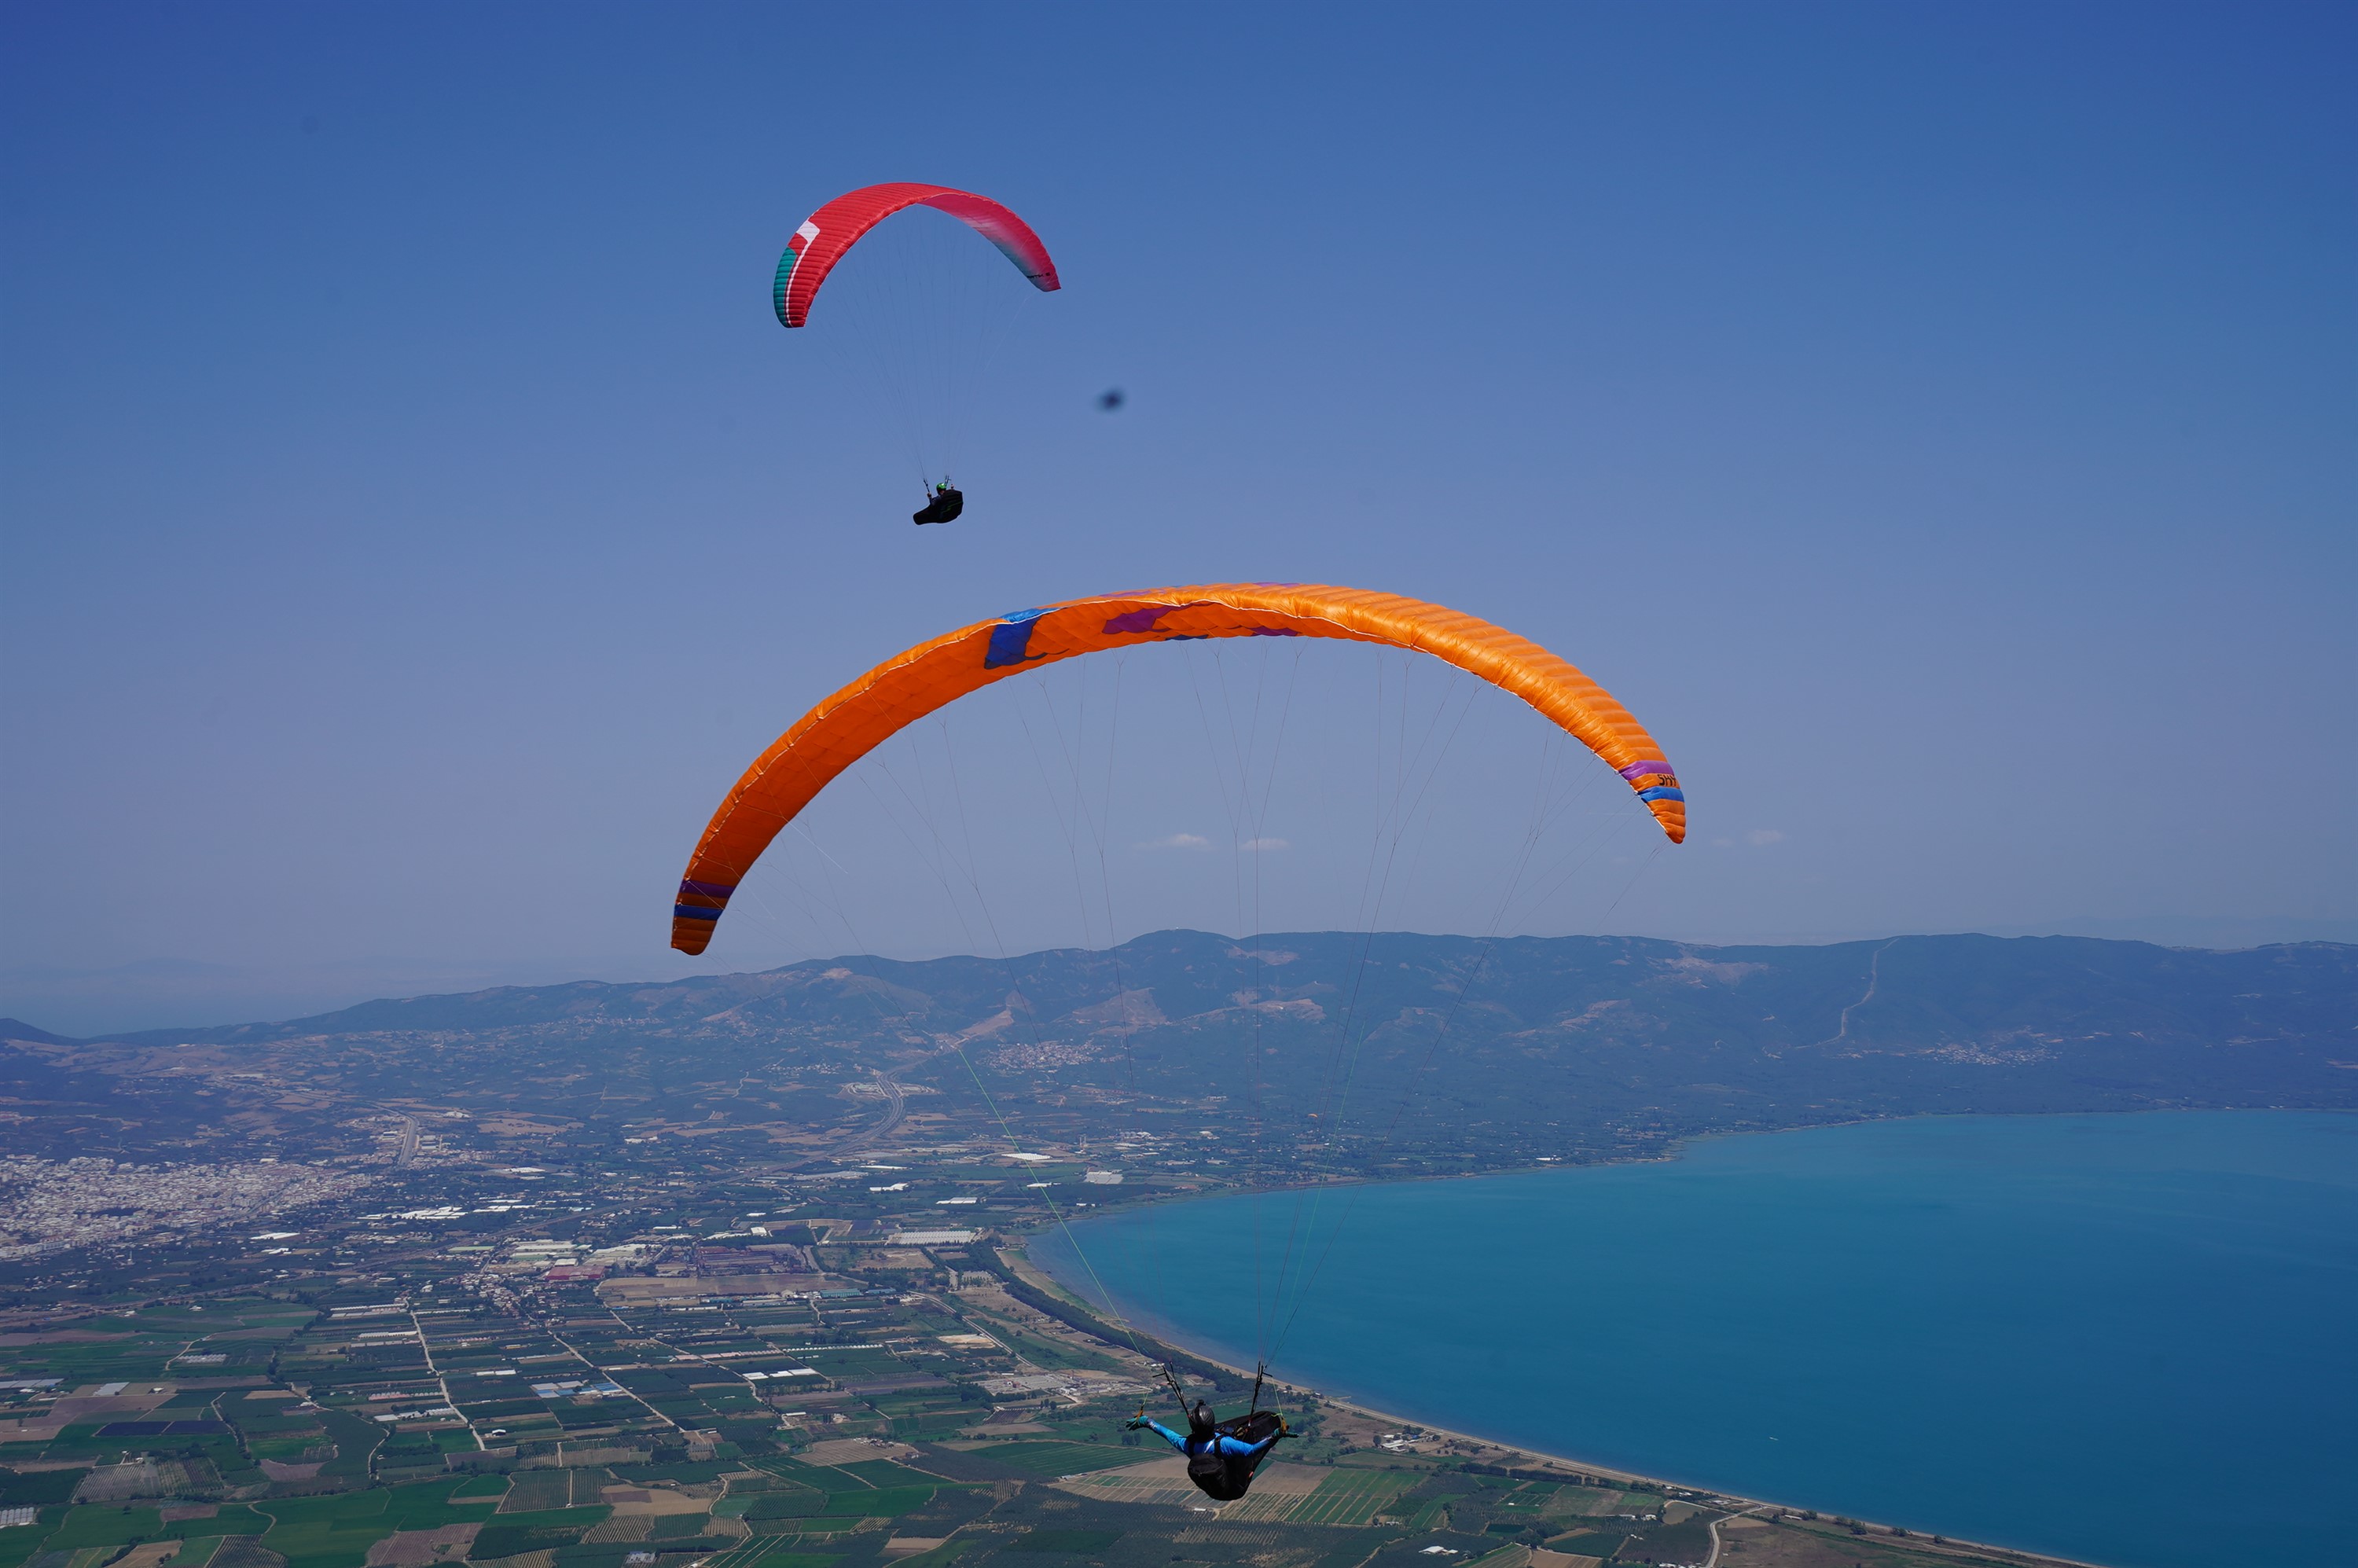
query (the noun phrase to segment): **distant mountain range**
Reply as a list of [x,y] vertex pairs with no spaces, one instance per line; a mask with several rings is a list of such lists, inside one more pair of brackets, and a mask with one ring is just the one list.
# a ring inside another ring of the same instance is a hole
[[[91,968],[37,964],[0,966],[0,1008],[61,1035],[92,1038],[154,1028],[175,1029],[320,1014],[375,998],[468,992],[504,986],[546,986],[625,973],[660,980],[710,971],[710,965],[666,952],[655,955],[620,953],[594,958],[500,962],[382,957],[320,963],[288,961],[241,966],[154,958]],[[2158,914],[2129,919],[2073,918],[1955,933],[2000,936],[2069,935],[2222,950],[2314,942],[2358,944],[2358,919],[2196,917]],[[1824,946],[1886,939],[1890,932],[1835,927],[1812,932],[1735,930],[1660,933],[1660,939],[1701,946]]]
[[1548,1153],[1576,1159],[1650,1151],[1680,1135],[1922,1112],[2053,1111],[2194,1106],[2358,1107],[2358,946],[2314,942],[2220,953],[2073,937],[1924,936],[1820,946],[1714,947],[1625,937],[1477,939],[1408,934],[1284,933],[1253,940],[1171,930],[1108,949],[908,962],[854,957],[658,984],[575,983],[379,1001],[287,1022],[68,1040],[15,1022],[0,1023],[0,1093],[14,1098],[14,1131],[42,1144],[75,1127],[79,1146],[199,1146],[227,1136],[317,1152],[362,1108],[433,1103],[539,1118],[563,1131],[550,1149],[607,1147],[657,1129],[747,1149],[820,1148],[872,1119],[879,1085],[905,1088],[939,1136],[982,1134],[997,1113],[1024,1138],[1073,1141],[1174,1116],[1227,1138],[1246,1128],[1289,1162],[1355,1170],[1444,1169]]

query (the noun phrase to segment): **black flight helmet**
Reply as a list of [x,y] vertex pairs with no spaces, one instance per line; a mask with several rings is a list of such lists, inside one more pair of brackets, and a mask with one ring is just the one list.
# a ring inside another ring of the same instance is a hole
[[1189,1418],[1192,1434],[1199,1438],[1208,1439],[1217,1434],[1214,1413],[1207,1401],[1200,1399],[1189,1412]]

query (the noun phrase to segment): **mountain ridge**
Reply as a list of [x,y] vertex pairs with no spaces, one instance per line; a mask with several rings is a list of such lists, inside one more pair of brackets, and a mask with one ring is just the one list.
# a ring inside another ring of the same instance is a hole
[[1007,959],[849,957],[658,983],[579,981],[379,1001],[275,1023],[0,1042],[0,1108],[24,1148],[178,1160],[207,1151],[344,1159],[404,1119],[438,1116],[481,1152],[531,1148],[533,1160],[633,1158],[623,1146],[689,1150],[718,1164],[837,1161],[881,1135],[1080,1149],[1128,1129],[1182,1127],[1252,1150],[1256,1168],[1312,1175],[1448,1173],[1545,1157],[1585,1160],[1658,1153],[1682,1137],[1898,1115],[2289,1106],[2358,1109],[2358,946],[2308,944],[2219,952],[2073,937],[1923,936],[1814,946],[1712,946],[1631,937],[1480,938],[1409,934],[1275,933],[1249,940],[1171,930],[1104,949],[1050,949]]
[[[1645,937],[1582,935],[1486,939],[1444,933],[1271,933],[1249,939],[1180,927],[1141,935],[1111,948],[1049,947],[999,959],[964,954],[921,959],[891,959],[865,954],[841,954],[751,970],[738,970],[665,980],[575,980],[538,986],[498,986],[471,990],[379,998],[319,1013],[225,1025],[168,1026],[72,1036],[53,1033],[14,1017],[0,1017],[0,1038],[63,1045],[261,1043],[306,1035],[451,1026],[451,1005],[467,1003],[502,1013],[491,999],[567,998],[578,1002],[611,993],[677,993],[862,964],[908,971],[945,966],[1036,966],[1045,961],[1087,958],[1109,960],[1130,948],[1177,936],[1223,942],[1238,946],[1334,939],[1387,943],[1419,941],[1483,946],[1514,944],[1629,944],[1693,955],[1734,954],[1733,962],[1761,962],[1756,955],[1847,955],[1893,947],[1902,943],[2042,945],[2078,944],[2099,949],[2149,949],[2157,953],[2232,958],[2286,949],[2320,949],[2358,956],[2358,945],[2322,941],[2275,943],[2246,948],[2178,947],[2136,940],[2063,935],[1995,935],[1977,933],[1921,934],[1820,944],[1712,944]],[[523,1022],[511,1012],[500,1022]]]

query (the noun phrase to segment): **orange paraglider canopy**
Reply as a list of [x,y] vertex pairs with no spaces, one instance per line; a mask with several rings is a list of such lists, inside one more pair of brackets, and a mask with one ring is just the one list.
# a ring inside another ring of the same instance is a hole
[[903,727],[965,695],[1023,670],[1086,654],[1161,641],[1260,636],[1306,636],[1377,643],[1430,654],[1521,698],[1620,772],[1673,843],[1685,838],[1684,795],[1659,745],[1622,706],[1574,666],[1537,644],[1477,618],[1406,597],[1346,588],[1300,584],[1226,584],[1172,588],[1092,597],[1027,610],[976,623],[895,655],[819,703],[770,746],[741,775],[711,817],[683,877],[676,903],[672,946],[690,954],[703,953],[731,893],[773,839],[830,781]]

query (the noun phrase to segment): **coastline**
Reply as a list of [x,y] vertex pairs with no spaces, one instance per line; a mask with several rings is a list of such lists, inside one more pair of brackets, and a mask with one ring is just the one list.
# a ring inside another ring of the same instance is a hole
[[[1677,1163],[1695,1146],[1735,1140],[1768,1139],[1851,1128],[1914,1122],[1954,1122],[2093,1118],[2128,1119],[2151,1117],[2299,1114],[2358,1118],[2358,1107],[2295,1106],[2171,1105],[2106,1108],[2008,1110],[1925,1110],[1877,1116],[1856,1116],[1763,1128],[1714,1128],[1681,1135],[1654,1153],[1615,1154],[1583,1160],[1537,1160],[1476,1170],[1379,1176],[1337,1175],[1322,1181],[1211,1188],[1169,1193],[1087,1217],[1087,1222],[1206,1201],[1378,1187],[1403,1187],[1561,1172],[1592,1171]],[[1027,1221],[1020,1232],[1011,1225],[1008,1232],[1027,1237],[1054,1229],[1060,1220]],[[1060,1222],[1072,1223],[1076,1217],[1067,1212]]]
[[[1271,1375],[1268,1384],[1293,1397],[1309,1400],[1367,1426],[1367,1447],[1374,1447],[1376,1434],[1411,1427],[1460,1451],[1447,1457],[1509,1471],[1530,1470],[1568,1481],[1588,1476],[1617,1484],[1635,1483],[1661,1493],[1666,1499],[1723,1511],[1725,1518],[1763,1512],[1778,1517],[1832,1519],[1804,1505],[1752,1497],[1562,1454],[1390,1412],[1366,1400],[1303,1387]],[[1911,1551],[2061,1568],[2112,1568],[2093,1562],[1955,1536],[1932,1537],[1880,1521],[1857,1519],[1866,1537],[1904,1543]],[[1011,1272],[1034,1288],[1046,1291],[1095,1314],[1096,1310],[1051,1271],[1030,1260],[1028,1244],[1033,1232],[994,1248]],[[1174,1332],[1156,1336],[1247,1384],[1253,1380],[1254,1369],[1240,1366]],[[1114,1340],[1099,1341],[1120,1355],[1128,1353]],[[1612,1163],[1657,1162],[1652,1159]]]
[[[1778,1500],[1780,1497],[1846,1496],[1840,1507],[1861,1518],[1863,1504],[1879,1518],[1916,1526],[1918,1514],[1947,1519],[1941,1542],[1912,1529],[1877,1525],[1858,1543],[1936,1553],[1943,1550],[1976,1552],[1996,1559],[2059,1563],[2200,1561],[2182,1550],[2186,1539],[2166,1523],[2180,1517],[2147,1479],[2173,1472],[2211,1447],[2182,1437],[2183,1426],[2149,1409],[2148,1383],[2121,1386],[2123,1401],[2074,1405],[2069,1418],[2085,1430],[2081,1446],[2016,1450],[1978,1391],[1986,1385],[1965,1379],[1964,1363],[1944,1360],[1928,1368],[1927,1380],[1910,1379],[1899,1397],[1909,1419],[1927,1423],[1915,1442],[1866,1436],[1881,1428],[1853,1414],[1851,1431],[1823,1424],[1815,1436],[1833,1443],[1819,1462],[1798,1467],[1776,1460],[1757,1467],[1738,1461],[1757,1434],[1783,1433],[1790,1445],[1795,1434],[1786,1420],[1823,1418],[1830,1405],[1811,1390],[1773,1381],[1756,1390],[1741,1368],[1721,1368],[1736,1378],[1731,1402],[1702,1387],[1693,1372],[1676,1381],[1695,1411],[1726,1409],[1741,1423],[1732,1430],[1717,1416],[1700,1425],[1676,1415],[1689,1406],[1630,1408],[1648,1441],[1622,1448],[1619,1428],[1596,1430],[1588,1437],[1620,1449],[1617,1463],[1594,1463],[1557,1446],[1565,1438],[1583,1441],[1559,1423],[1542,1417],[1566,1397],[1586,1401],[1545,1366],[1531,1369],[1552,1392],[1539,1404],[1509,1385],[1492,1390],[1498,1398],[1458,1400],[1464,1375],[1446,1368],[1479,1366],[1485,1342],[1460,1335],[1433,1342],[1431,1367],[1422,1352],[1395,1344],[1400,1335],[1376,1335],[1364,1355],[1313,1357],[1320,1362],[1314,1379],[1341,1385],[1342,1391],[1329,1394],[1312,1380],[1288,1380],[1283,1386],[1315,1397],[1329,1411],[1328,1432],[1371,1448],[1379,1433],[1415,1424],[1466,1458],[1512,1469],[1621,1477],[1717,1499],[1730,1511],[1808,1517],[1821,1505]],[[2054,1198],[2068,1191],[2082,1200],[2080,1215],[2100,1217],[2112,1211],[2108,1190],[2143,1191],[2158,1179],[2166,1191],[2204,1195],[2226,1191],[2211,1178],[2232,1172],[2252,1182],[2289,1183],[2302,1202],[2291,1210],[2272,1206],[2273,1223],[2300,1215],[2315,1238],[2349,1236],[2347,1165],[2318,1162],[2339,1161],[2346,1151],[2351,1113],[2342,1108],[2173,1106],[2143,1108],[2145,1115],[2101,1110],[1850,1118],[1809,1128],[1779,1128],[1778,1131],[1814,1130],[1837,1144],[1826,1154],[1758,1158],[1745,1154],[1706,1154],[1701,1138],[1724,1151],[1738,1135],[1724,1129],[1681,1141],[1661,1151],[1575,1164],[1549,1163],[1452,1175],[1530,1175],[1544,1170],[1581,1170],[1603,1177],[1613,1166],[1637,1168],[1606,1179],[1609,1187],[1659,1191],[1661,1179],[1643,1173],[1688,1160],[1702,1160],[1706,1183],[1733,1175],[1740,1183],[1782,1179],[1781,1167],[1797,1159],[1855,1185],[1863,1175],[1871,1199],[1859,1209],[1870,1225],[1886,1225],[1896,1192],[1912,1192],[1920,1204],[1928,1181],[1935,1197],[1953,1189],[1978,1204],[1981,1235],[1997,1234],[1989,1228],[2003,1217],[2007,1241],[2003,1255],[2085,1274],[2093,1240],[2099,1251],[2114,1243],[2102,1223],[2093,1234]],[[1003,1266],[1033,1306],[1064,1317],[1090,1347],[1123,1348],[1126,1326],[1116,1326],[1131,1309],[1092,1305],[1103,1289],[1087,1258],[1071,1256],[1075,1239],[1057,1235],[1058,1227],[1024,1227],[1024,1234],[1008,1233]],[[1250,1383],[1253,1342],[1246,1322],[1228,1323],[1228,1336],[1207,1343],[1185,1323],[1168,1319],[1152,1310],[1165,1292],[1145,1276],[1128,1281],[1122,1293],[1146,1304],[1136,1331],[1153,1336],[1179,1356],[1182,1368],[1196,1361],[1206,1377]],[[2285,1449],[2283,1432],[2309,1431],[2313,1437],[2337,1425],[2312,1396],[2288,1405],[2281,1399],[2260,1400],[2267,1409],[2299,1411],[2299,1422],[2272,1436],[2271,1444],[2218,1455],[2229,1473],[2252,1472],[2265,1455],[2269,1466],[2309,1476],[2312,1482],[2324,1478],[2314,1444],[2301,1455]],[[1633,1344],[1681,1362],[1715,1341],[1669,1337],[1716,1333],[1702,1307],[1665,1299]],[[1781,1268],[1783,1232],[1768,1215],[1744,1209],[1750,1218],[1725,1237],[1732,1266]],[[2169,1314],[2152,1314],[2131,1325],[2130,1337],[2108,1340],[2105,1354],[2115,1362],[2145,1346],[2158,1354],[2178,1354]],[[1849,1485],[1854,1469],[1867,1474],[1944,1468],[1951,1478],[1909,1492],[1863,1491]],[[1406,1212],[1447,1217],[1458,1201],[1444,1197],[1428,1184],[1444,1178],[1439,1173],[1395,1182],[1350,1182],[1351,1186],[1426,1187],[1429,1197],[1402,1193]],[[2258,1396],[2249,1390],[2276,1385],[2253,1380],[2215,1378],[2206,1387],[2221,1390],[2208,1404],[2227,1416],[2249,1412]],[[1093,1217],[1135,1221],[1171,1204],[1200,1197],[1252,1195],[1241,1187],[1221,1194],[1138,1195],[1141,1200]],[[2192,1267],[2177,1243],[2143,1260],[2158,1279],[2184,1277],[2190,1288],[2214,1277]],[[1447,1321],[1448,1294],[1428,1278],[1416,1283],[1401,1301],[1430,1315],[1428,1321]],[[2214,1244],[2241,1224],[2235,1204],[2225,1199],[2187,1212],[2212,1227]],[[1658,1237],[1700,1236],[1713,1227],[1702,1224],[1690,1202],[1684,1224],[1659,1233],[1654,1250],[1635,1253],[1658,1269],[1668,1259]],[[1988,1465],[2022,1496],[1998,1508],[1985,1487],[1963,1480]],[[2081,1365],[2071,1346],[2027,1340],[2032,1357],[2044,1356],[2047,1372],[2060,1366],[2068,1373]],[[2195,1298],[2219,1310],[2233,1310],[2252,1290],[2229,1284],[2206,1284]],[[1927,1323],[1989,1310],[1973,1303],[1970,1292],[1941,1296]],[[2314,1355],[2339,1356],[2321,1336],[2331,1326],[2312,1313],[2296,1326]],[[1777,1299],[1790,1318],[1796,1305],[1823,1294],[1823,1271]],[[1210,1275],[1187,1277],[1200,1290],[1216,1282],[1247,1290],[1249,1279],[1223,1261]],[[1361,1384],[1361,1374],[1380,1369],[1382,1356],[1405,1355],[1407,1362],[1390,1370],[1387,1390]],[[2185,1520],[2196,1538],[2221,1528],[2213,1515],[2193,1509]],[[2035,1216],[2018,1212],[2027,1201],[2021,1172],[2039,1173]],[[1806,1526],[1840,1546],[1853,1519]],[[1632,1374],[1621,1362],[1599,1369],[1627,1397]],[[1360,1301],[1356,1315],[1369,1322],[1380,1321],[1388,1296]],[[1717,1478],[1707,1486],[1675,1478],[1692,1462]],[[2063,1550],[2003,1542],[2017,1529]],[[2296,1519],[2311,1539],[2325,1526],[2313,1508]],[[2266,1359],[2254,1348],[2212,1353],[2212,1361],[2228,1357]],[[1953,1249],[1919,1248],[1914,1256],[1933,1260],[1954,1259]],[[1214,1216],[1189,1221],[1184,1234],[1220,1225]],[[1489,1256],[1512,1259],[1523,1242],[1505,1242]],[[2017,1173],[1995,1184],[1981,1180],[1992,1169]],[[1842,1442],[1871,1444],[1844,1461]],[[1761,1327],[1747,1322],[1739,1343],[1756,1340]],[[1513,1433],[1501,1438],[1483,1430],[1487,1419]],[[1527,1194],[1545,1194],[1554,1184],[1524,1184]],[[1403,1417],[1396,1400],[1430,1414]],[[1669,1192],[1701,1190],[1671,1177]],[[1540,1341],[1524,1346],[1518,1354],[1544,1354]],[[1573,1233],[1597,1240],[1594,1222]],[[1805,1312],[1787,1327],[1822,1320]],[[1838,1298],[1837,1317],[1853,1299],[1846,1292]],[[1839,1219],[1823,1234],[1843,1238]],[[1844,1214],[1811,1204],[1808,1214]],[[1753,1349],[1773,1357],[1773,1346],[1754,1344]],[[1299,1195],[1309,1187],[1267,1190]],[[1160,1357],[1165,1350],[1148,1344],[1146,1353]],[[1973,1444],[1963,1443],[1961,1433],[1975,1431]],[[1746,1491],[1730,1490],[1732,1482],[1747,1482]],[[1335,1416],[1358,1434],[1338,1430]],[[2201,1242],[2200,1227],[2185,1239]]]

